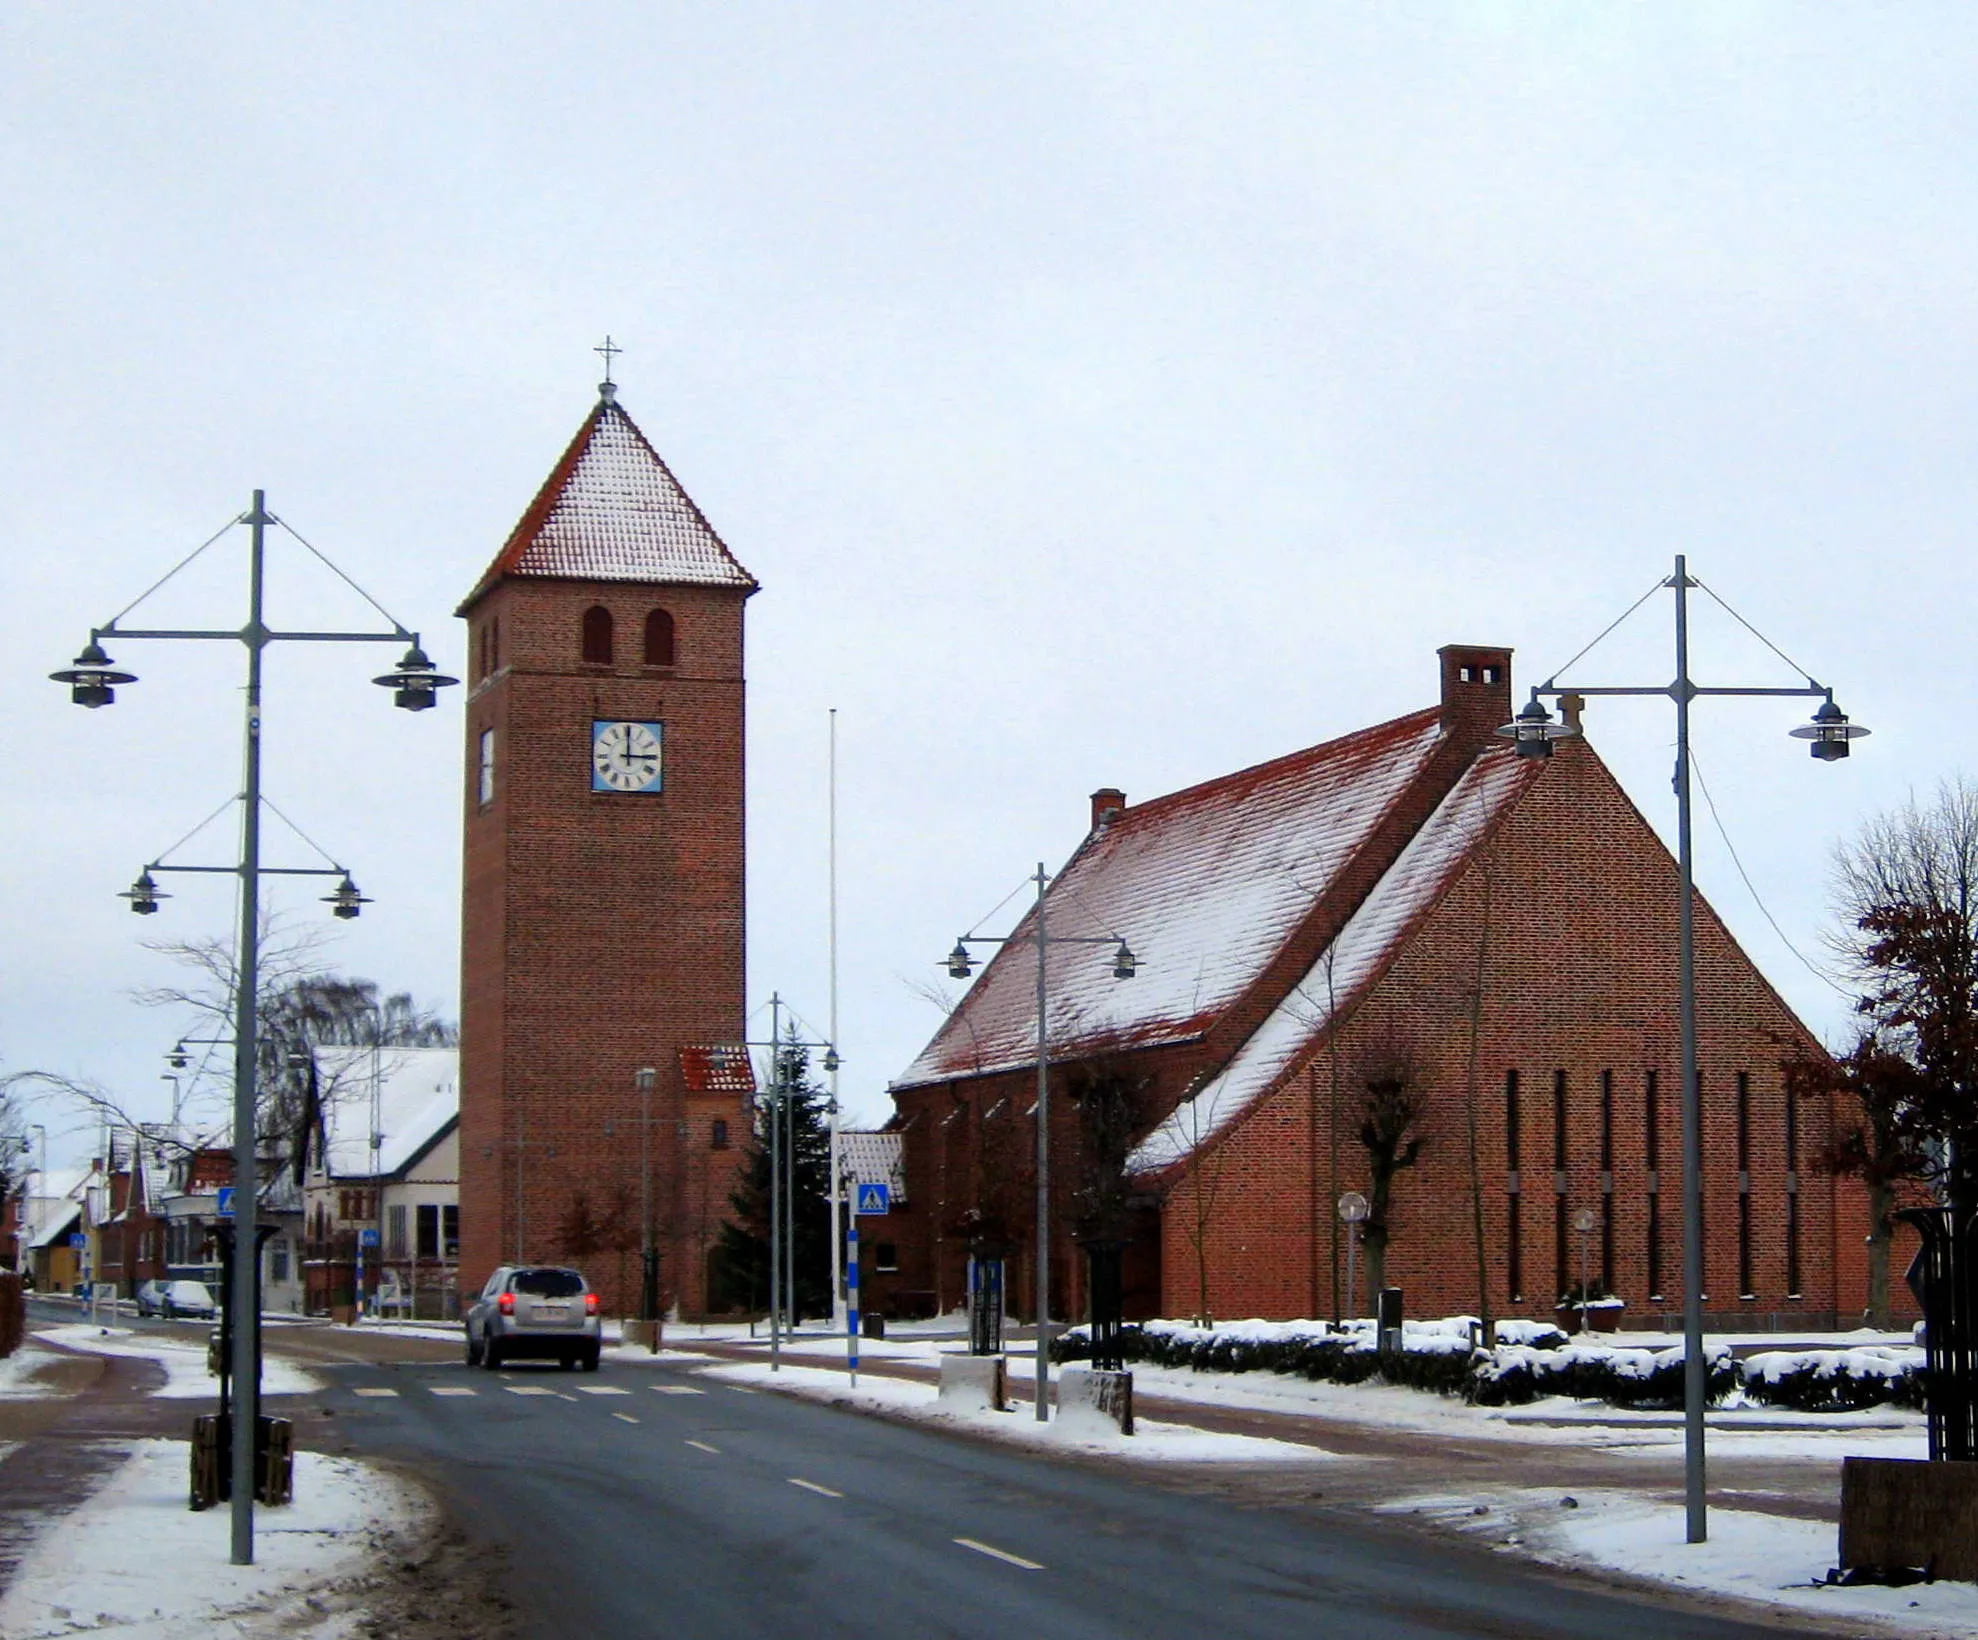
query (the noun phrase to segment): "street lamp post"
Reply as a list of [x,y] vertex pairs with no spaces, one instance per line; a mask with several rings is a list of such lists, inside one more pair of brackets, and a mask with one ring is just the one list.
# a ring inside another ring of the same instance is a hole
[[[779,993],[771,993],[771,1039],[744,1041],[742,1047],[768,1048],[771,1056],[767,1100],[768,1151],[771,1219],[769,1249],[771,1349],[771,1371],[780,1371],[781,1344],[786,1332],[793,1335],[795,1315],[794,1154],[794,1090],[790,1085],[785,1056],[789,1050],[823,1048],[822,1066],[835,1084],[841,1061],[834,1042],[798,1037],[799,1015]],[[784,1035],[782,1021],[786,1010],[793,1018],[789,1035]],[[790,1322],[784,1325],[786,1306]]]
[[651,1353],[657,1353],[658,1343],[657,1315],[659,1282],[658,1251],[655,1240],[651,1193],[651,1098],[657,1075],[655,1067],[643,1067],[636,1072],[634,1079],[642,1100],[641,1135],[641,1181],[642,1227],[640,1319],[645,1329]]
[[1036,888],[1033,933],[1028,936],[987,937],[970,934],[960,937],[945,962],[951,978],[968,979],[976,962],[967,948],[977,944],[1034,944],[1036,952],[1036,1208],[1034,1286],[1036,1317],[1034,1408],[1037,1422],[1048,1422],[1049,1359],[1048,1354],[1049,1264],[1049,1073],[1047,952],[1050,945],[1118,945],[1112,964],[1115,979],[1133,978],[1138,960],[1120,936],[1051,936],[1047,930],[1046,892],[1050,879],[1041,861],[1032,878]]
[[[283,523],[265,508],[265,492],[256,489],[248,512],[230,522],[139,599],[96,629],[71,666],[50,676],[70,687],[72,702],[93,709],[114,704],[116,687],[137,681],[133,674],[119,670],[103,648],[103,639],[238,642],[247,652],[239,862],[231,867],[166,866],[154,860],[124,895],[134,913],[153,914],[164,896],[152,875],[156,870],[221,871],[238,878],[240,913],[234,1005],[234,1187],[241,1218],[253,1223],[257,1215],[256,1101],[259,885],[264,874],[338,874],[341,883],[326,899],[339,919],[355,918],[365,900],[345,871],[263,867],[261,862],[263,653],[273,642],[406,642],[409,646],[396,669],[372,681],[393,690],[395,706],[416,712],[436,705],[436,691],[459,681],[439,674],[420,646],[418,637],[329,565],[391,624],[391,631],[276,631],[264,619],[266,526]],[[120,626],[126,615],[235,526],[244,523],[250,529],[248,608],[244,625],[233,629],[145,629]],[[251,1254],[234,1258],[227,1300],[230,1319],[234,1394],[231,1442],[231,1551],[234,1564],[252,1564],[254,1461],[258,1414],[258,1258]]]
[[1704,590],[1783,660],[1787,657],[1686,571],[1686,557],[1677,555],[1672,576],[1657,586],[1674,590],[1675,679],[1663,686],[1559,686],[1556,676],[1533,689],[1527,705],[1496,733],[1513,742],[1520,757],[1550,757],[1555,741],[1579,734],[1576,723],[1554,723],[1540,697],[1587,696],[1666,696],[1675,704],[1677,734],[1674,785],[1677,800],[1680,895],[1678,953],[1680,1023],[1685,1311],[1685,1476],[1687,1541],[1697,1543],[1707,1539],[1704,1414],[1707,1395],[1707,1372],[1702,1343],[1703,1231],[1701,1180],[1701,1117],[1695,997],[1693,860],[1691,810],[1690,704],[1700,696],[1811,697],[1822,699],[1810,722],[1789,732],[1794,737],[1811,741],[1811,756],[1828,763],[1848,757],[1850,741],[1870,733],[1837,708],[1832,690],[1802,671],[1804,687],[1699,686],[1689,674],[1688,594],[1693,587]]
[[1346,1226],[1347,1240],[1347,1295],[1345,1316],[1350,1319],[1357,1319],[1355,1286],[1356,1278],[1356,1256],[1361,1234],[1361,1226],[1368,1216],[1370,1209],[1366,1196],[1356,1191],[1348,1191],[1340,1197],[1337,1206],[1339,1217]]
[[1573,1216],[1573,1226],[1579,1236],[1580,1248],[1579,1321],[1578,1331],[1583,1337],[1588,1330],[1589,1278],[1589,1248],[1591,1235],[1598,1221],[1593,1209],[1582,1207]]

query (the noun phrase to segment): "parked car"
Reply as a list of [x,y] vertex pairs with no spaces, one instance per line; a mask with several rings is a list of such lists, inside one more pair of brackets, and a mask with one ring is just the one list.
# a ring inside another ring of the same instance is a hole
[[556,1358],[566,1370],[581,1365],[586,1372],[598,1369],[601,1349],[600,1299],[577,1269],[543,1266],[502,1266],[493,1273],[464,1318],[467,1365],[497,1368],[506,1361],[521,1358]]
[[162,1280],[148,1280],[139,1284],[134,1296],[139,1316],[158,1316],[163,1314],[166,1291],[172,1283]]
[[188,1279],[180,1279],[163,1283],[164,1290],[161,1300],[162,1314],[168,1319],[184,1318],[213,1319],[217,1314],[217,1307],[211,1294],[203,1283]]

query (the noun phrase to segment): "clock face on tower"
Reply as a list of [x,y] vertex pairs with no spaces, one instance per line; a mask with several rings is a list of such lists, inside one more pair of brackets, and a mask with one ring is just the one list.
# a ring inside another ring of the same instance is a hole
[[662,790],[664,727],[662,723],[618,720],[593,720],[591,752],[592,790],[597,792],[656,793]]

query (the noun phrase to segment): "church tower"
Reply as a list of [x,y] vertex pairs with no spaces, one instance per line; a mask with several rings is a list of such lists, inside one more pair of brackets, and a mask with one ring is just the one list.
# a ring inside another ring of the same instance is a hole
[[662,1297],[695,1311],[747,1132],[751,1081],[744,1039],[744,609],[757,587],[620,405],[608,378],[597,404],[459,613],[469,624],[461,1022],[461,1297],[470,1298],[497,1264],[519,1260],[581,1266],[616,1314],[636,1314],[644,1206],[648,1201],[662,1255]]

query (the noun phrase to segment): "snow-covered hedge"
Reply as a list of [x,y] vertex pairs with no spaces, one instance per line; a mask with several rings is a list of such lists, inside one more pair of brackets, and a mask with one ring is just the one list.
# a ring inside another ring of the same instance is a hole
[[[1266,1371],[1347,1384],[1378,1381],[1463,1397],[1486,1406],[1519,1405],[1556,1395],[1643,1410],[1681,1407],[1685,1385],[1681,1347],[1654,1349],[1573,1339],[1551,1324],[1513,1320],[1497,1323],[1498,1346],[1489,1352],[1472,1346],[1478,1330],[1470,1316],[1405,1323],[1402,1351],[1381,1355],[1371,1322],[1243,1321],[1204,1327],[1185,1322],[1153,1321],[1122,1328],[1118,1343],[1126,1361],[1218,1372]],[[1721,1344],[1708,1350],[1708,1394],[1713,1404],[1738,1390],[1752,1403],[1810,1411],[1843,1411],[1884,1404],[1921,1406],[1923,1351],[1904,1347],[1864,1347],[1841,1350],[1770,1352],[1739,1361]],[[1089,1331],[1081,1327],[1067,1331],[1051,1347],[1059,1362],[1090,1358]]]
[[1924,1402],[1923,1350],[1912,1347],[1869,1347],[1833,1350],[1775,1351],[1752,1355],[1740,1363],[1745,1396],[1755,1403],[1807,1411],[1850,1411],[1887,1403],[1919,1410]]

